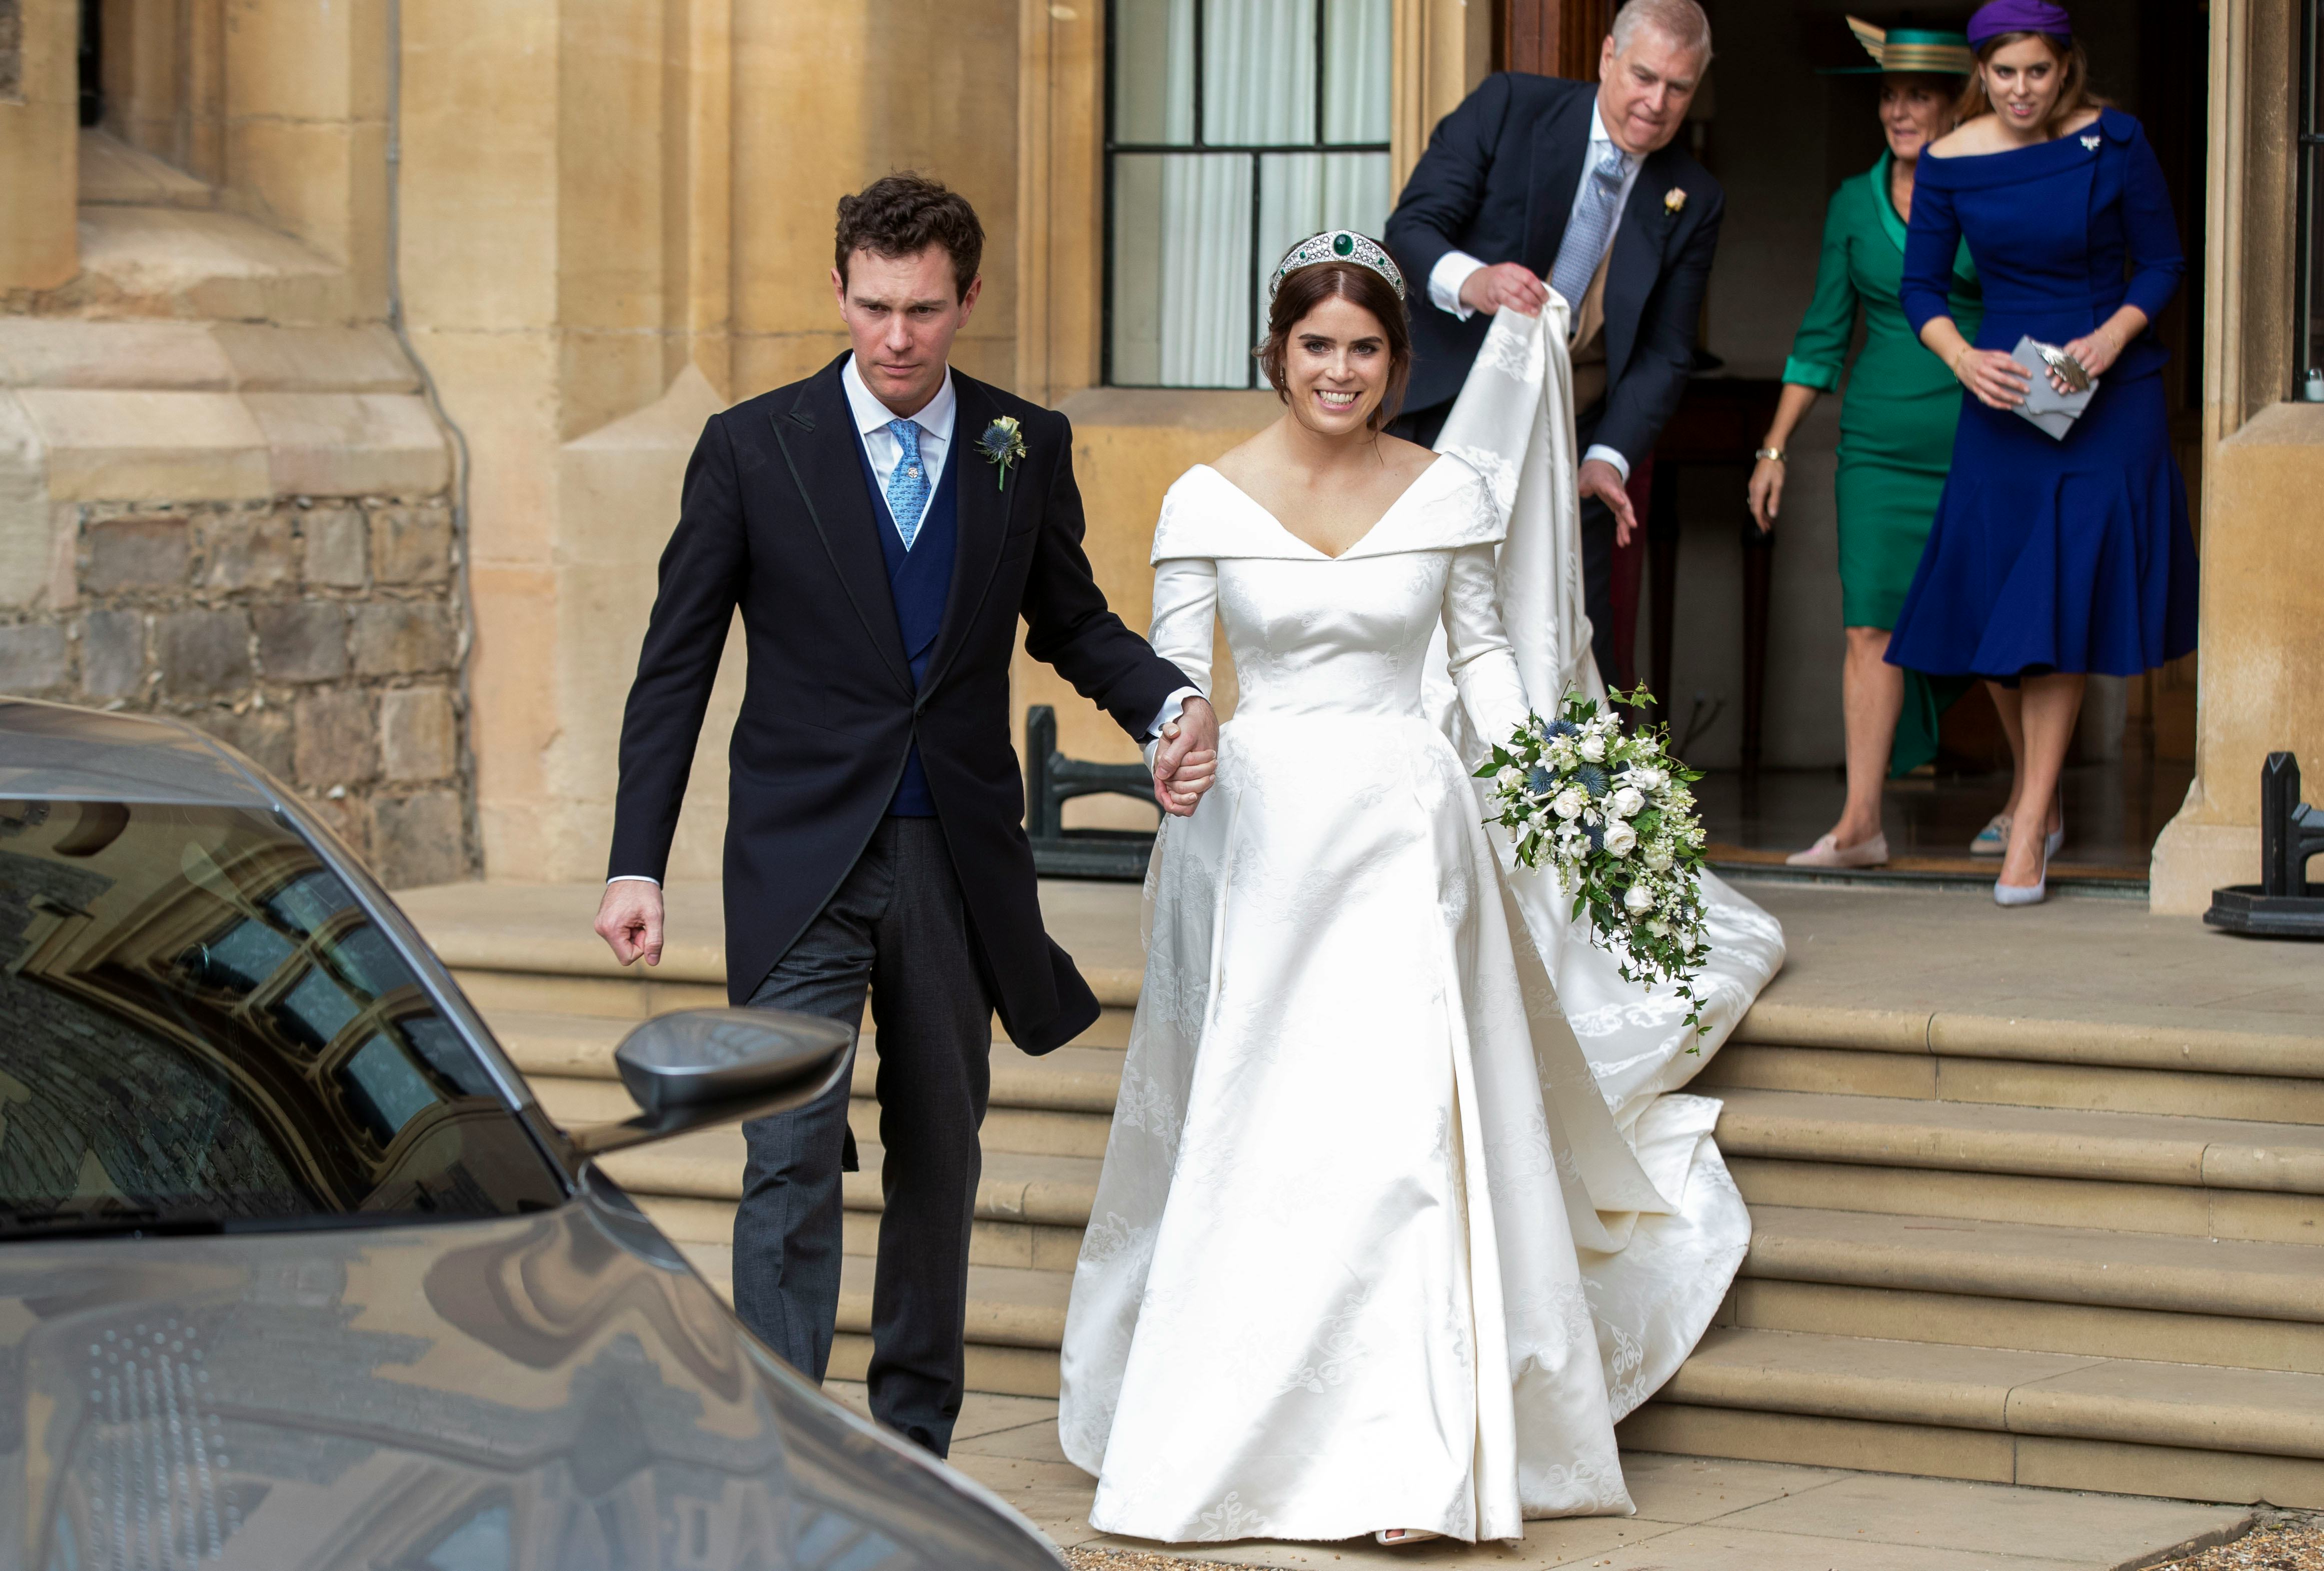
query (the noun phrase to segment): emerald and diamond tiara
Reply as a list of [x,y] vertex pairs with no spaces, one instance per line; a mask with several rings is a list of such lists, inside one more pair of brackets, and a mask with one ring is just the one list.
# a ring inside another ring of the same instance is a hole
[[1286,276],[1300,268],[1329,262],[1351,262],[1378,273],[1388,282],[1400,301],[1406,298],[1403,274],[1386,249],[1370,237],[1348,229],[1322,232],[1298,243],[1286,254],[1270,279],[1267,297],[1271,305]]

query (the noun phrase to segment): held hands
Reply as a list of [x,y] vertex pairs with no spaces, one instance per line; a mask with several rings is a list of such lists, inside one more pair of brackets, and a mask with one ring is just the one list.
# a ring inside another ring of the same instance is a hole
[[1521,263],[1507,263],[1480,267],[1463,281],[1459,296],[1462,304],[1472,310],[1493,316],[1506,306],[1527,316],[1537,315],[1545,305],[1550,292],[1545,282]]
[[608,944],[619,963],[627,966],[642,956],[649,966],[658,966],[663,947],[663,892],[658,884],[640,879],[623,879],[607,883],[594,929]]
[[1613,514],[1616,523],[1616,539],[1618,547],[1628,548],[1637,527],[1635,513],[1620,472],[1602,459],[1586,459],[1578,468],[1576,481],[1580,497],[1598,497]]
[[1166,814],[1190,818],[1203,795],[1214,783],[1219,725],[1213,710],[1207,701],[1196,696],[1185,700],[1180,718],[1163,726],[1153,765],[1156,800]]
[[1757,460],[1748,482],[1747,499],[1749,513],[1763,533],[1769,532],[1777,515],[1786,476],[1786,465],[1782,459],[1765,458]]

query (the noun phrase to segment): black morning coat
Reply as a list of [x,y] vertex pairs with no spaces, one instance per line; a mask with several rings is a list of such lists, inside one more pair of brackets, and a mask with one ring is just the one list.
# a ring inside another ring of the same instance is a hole
[[[1028,648],[1139,738],[1184,678],[1109,610],[1084,551],[1084,513],[1071,467],[1068,420],[956,371],[957,551],[940,633],[917,691],[907,662],[850,409],[840,378],[844,355],[812,377],[740,403],[711,418],[687,466],[679,521],[659,562],[659,588],[623,721],[610,873],[662,877],[692,758],[732,617],[740,608],[747,653],[746,689],[732,739],[724,888],[730,1000],[744,1003],[851,870],[884,814],[916,738],[965,901],[977,956],[1010,1039],[1027,1052],[1045,1052],[1076,1036],[1098,1017],[1097,999],[1043,928],[1011,725],[1010,670],[1021,615]],[[1002,415],[1019,420],[1025,455],[1001,477],[975,444]]]
[[[1448,251],[1459,249],[1489,264],[1517,261],[1545,279],[1553,269],[1583,171],[1597,89],[1594,84],[1505,71],[1489,77],[1436,127],[1385,228],[1384,239],[1408,280],[1416,362],[1405,405],[1420,410],[1456,397],[1491,322],[1482,312],[1463,320],[1429,302],[1429,272]],[[1612,447],[1636,466],[1646,457],[1683,393],[1692,363],[1696,329],[1723,212],[1723,193],[1710,174],[1674,143],[1646,157],[1617,227],[1603,299],[1607,387],[1600,414],[1577,411],[1586,440]],[[1684,192],[1675,211],[1669,205],[1673,190]]]

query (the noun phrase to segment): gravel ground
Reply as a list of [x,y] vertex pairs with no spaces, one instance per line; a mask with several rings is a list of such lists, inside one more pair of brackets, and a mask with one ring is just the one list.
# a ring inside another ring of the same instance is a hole
[[2324,1516],[2285,1517],[2261,1526],[2239,1539],[2153,1567],[2149,1571],[2324,1571]]

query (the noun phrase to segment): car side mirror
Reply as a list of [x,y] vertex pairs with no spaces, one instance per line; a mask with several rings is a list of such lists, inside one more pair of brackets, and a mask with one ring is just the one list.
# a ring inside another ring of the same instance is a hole
[[575,1153],[586,1159],[723,1123],[791,1110],[822,1097],[849,1072],[853,1033],[847,1027],[824,1018],[786,1011],[726,1008],[684,1011],[660,1016],[639,1025],[625,1037],[613,1055],[620,1078],[642,1112],[629,1120],[567,1132]]

